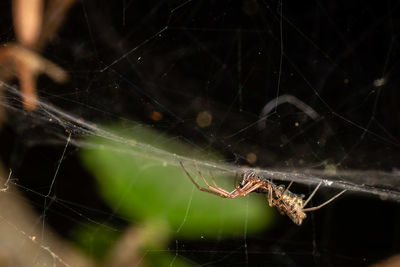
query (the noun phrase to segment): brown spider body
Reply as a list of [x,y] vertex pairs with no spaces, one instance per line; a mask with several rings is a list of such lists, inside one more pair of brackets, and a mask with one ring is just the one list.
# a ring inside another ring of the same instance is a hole
[[285,190],[285,186],[278,186],[268,180],[261,178],[251,170],[242,173],[242,178],[239,184],[239,187],[242,188],[247,184],[251,182],[261,185],[254,192],[267,194],[268,202],[271,207],[275,206],[278,210],[281,215],[287,215],[296,225],[301,225],[303,221],[306,217],[306,214],[303,210],[304,204],[303,195],[298,195],[288,190]]
[[272,197],[272,201],[270,202],[270,206],[276,206],[281,215],[287,215],[295,224],[300,225],[302,224],[303,220],[307,217],[305,212],[303,210],[305,201],[304,203],[303,195],[298,195],[289,191],[290,190],[285,190],[283,186],[279,186],[271,185],[274,187],[273,192],[274,196]]
[[243,171],[239,184],[236,184],[236,178],[235,181],[235,189],[230,192],[218,186],[215,181],[215,180],[210,172],[213,185],[210,185],[206,180],[196,165],[197,170],[200,176],[208,188],[204,188],[199,185],[189,173],[181,162],[179,163],[189,178],[198,189],[204,192],[206,192],[225,198],[235,198],[241,196],[245,196],[252,192],[265,193],[267,196],[268,202],[271,207],[275,206],[282,215],[287,215],[296,225],[301,225],[306,216],[306,212],[316,210],[324,206],[343,194],[347,190],[344,190],[319,206],[308,208],[304,208],[308,203],[321,185],[322,181],[321,181],[305,202],[303,198],[305,196],[293,193],[288,190],[292,183],[292,181],[285,190],[285,186],[276,186],[273,182],[258,175],[252,170]]

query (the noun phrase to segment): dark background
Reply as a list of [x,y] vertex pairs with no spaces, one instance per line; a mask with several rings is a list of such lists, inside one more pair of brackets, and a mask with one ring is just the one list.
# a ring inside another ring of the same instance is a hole
[[[399,38],[400,20],[398,3],[394,1],[331,1],[327,2],[269,1],[80,1],[72,8],[56,40],[43,50],[43,55],[66,69],[71,77],[68,83],[57,87],[46,77],[39,77],[38,90],[42,101],[50,103],[83,120],[102,123],[139,121],[167,134],[199,147],[216,149],[230,163],[264,168],[321,169],[334,165],[338,170],[398,172],[400,126],[399,94],[400,48]],[[399,205],[370,195],[349,192],[332,204],[309,215],[309,219],[299,228],[283,215],[272,228],[253,236],[242,237],[236,240],[205,240],[199,241],[179,240],[178,254],[200,264],[219,265],[262,265],[270,264],[284,266],[358,266],[373,263],[399,252]],[[17,103],[8,111],[9,119],[0,134],[1,159],[11,168],[19,179],[17,183],[33,205],[42,213],[43,197],[47,192],[65,144],[66,136],[62,123],[50,123],[38,115],[23,115]],[[69,146],[53,190],[57,197],[70,202],[56,202],[48,209],[46,222],[68,239],[71,229],[83,222],[76,211],[95,221],[108,220],[112,212],[97,194],[94,180],[82,167],[78,157],[79,147]],[[290,104],[282,104],[267,119],[264,130],[255,125],[263,106],[283,93],[295,96],[318,112],[320,119],[315,121]],[[0,37],[4,43],[13,40],[10,6],[3,2]],[[197,114],[205,110],[212,114],[213,124],[203,129],[196,124]],[[321,203],[335,192],[323,190],[312,202]],[[111,222],[123,226],[130,224],[113,213]],[[257,162],[252,164],[245,159],[249,152],[257,154]],[[313,188],[297,185],[293,191],[307,192]],[[162,113],[161,121],[154,121],[151,115],[155,111]],[[386,81],[383,86],[374,86],[374,81],[383,77]],[[176,247],[174,242],[169,248],[174,254]],[[81,133],[73,131],[74,137],[79,138]]]

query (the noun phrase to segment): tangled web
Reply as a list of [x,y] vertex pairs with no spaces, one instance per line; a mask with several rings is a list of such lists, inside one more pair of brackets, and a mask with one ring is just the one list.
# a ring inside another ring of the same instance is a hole
[[[346,188],[346,193],[324,208],[308,215],[308,222],[299,228],[286,218],[275,216],[267,226],[252,230],[252,201],[242,197],[236,201],[245,203],[240,234],[226,235],[230,224],[223,221],[215,227],[217,233],[186,235],[185,227],[190,227],[196,211],[211,208],[195,204],[200,193],[194,186],[184,192],[184,215],[167,239],[165,247],[150,246],[134,256],[138,266],[163,253],[170,253],[169,265],[191,264],[218,265],[282,264],[286,266],[354,264],[372,263],[395,254],[399,238],[391,233],[397,231],[397,203],[400,199],[399,142],[399,64],[398,24],[394,19],[399,6],[391,2],[360,6],[355,3],[332,4],[250,0],[221,2],[188,0],[164,2],[157,1],[135,2],[83,1],[75,5],[69,14],[58,37],[42,54],[63,68],[68,73],[69,81],[59,86],[42,75],[37,82],[38,99],[35,111],[25,111],[22,100],[27,98],[14,81],[3,81],[0,102],[6,121],[1,132],[2,162],[12,170],[10,177],[5,171],[3,198],[10,198],[24,192],[26,199],[22,201],[39,212],[33,225],[17,225],[3,214],[0,218],[57,264],[70,265],[62,252],[54,252],[47,229],[51,226],[65,238],[78,242],[72,233],[83,225],[93,225],[121,236],[141,219],[123,212],[122,204],[110,204],[108,197],[102,196],[93,177],[99,174],[85,167],[83,151],[109,151],[121,159],[120,170],[125,160],[135,162],[146,160],[137,170],[173,166],[184,178],[173,183],[169,180],[176,173],[164,171],[156,180],[171,197],[178,191],[176,183],[190,183],[180,166],[180,161],[199,179],[199,170],[208,179],[216,175],[217,182],[233,188],[235,177],[246,168],[254,168],[260,176],[280,184],[294,183],[291,192],[308,195],[322,181],[321,187],[312,202],[313,207]],[[129,183],[133,187],[146,177],[132,174]],[[39,226],[40,238],[31,234],[29,230]],[[10,39],[7,25],[2,27],[3,36]],[[158,198],[156,192],[142,202]],[[269,210],[266,199],[262,197],[262,205]],[[45,257],[36,257],[37,262],[46,261]],[[88,231],[86,237],[94,238],[95,234]],[[121,195],[121,203],[131,197]],[[168,204],[165,213],[174,205]]]

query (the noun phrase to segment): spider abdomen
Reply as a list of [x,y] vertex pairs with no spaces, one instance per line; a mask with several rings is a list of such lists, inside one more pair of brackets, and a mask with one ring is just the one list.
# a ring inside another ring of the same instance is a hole
[[300,195],[295,194],[287,190],[286,193],[283,188],[277,188],[279,192],[274,192],[278,195],[280,195],[276,199],[276,203],[274,203],[277,208],[281,214],[286,214],[292,221],[298,225],[301,225],[303,220],[306,218],[306,214],[303,210],[304,202],[303,197]]

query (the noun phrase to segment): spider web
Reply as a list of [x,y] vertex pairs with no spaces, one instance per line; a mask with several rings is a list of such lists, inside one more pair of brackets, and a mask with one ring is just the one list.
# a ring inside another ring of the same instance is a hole
[[[170,265],[177,264],[176,259],[184,259],[193,264],[215,265],[256,264],[306,265],[349,264],[357,265],[374,262],[395,253],[399,238],[390,234],[396,231],[396,202],[400,200],[398,101],[397,79],[399,47],[397,36],[398,25],[395,18],[399,6],[392,3],[358,5],[354,3],[309,4],[280,1],[246,1],[242,2],[182,1],[136,3],[124,1],[117,3],[85,1],[75,6],[59,35],[59,40],[44,51],[44,55],[65,68],[71,77],[69,83],[59,86],[42,77],[38,81],[39,101],[37,110],[29,113],[22,109],[21,94],[16,84],[2,82],[4,92],[0,102],[7,113],[7,123],[2,131],[2,159],[14,172],[9,183],[24,191],[28,198],[26,202],[39,210],[40,242],[35,246],[45,248],[47,224],[53,226],[61,235],[68,236],[67,229],[86,223],[102,226],[111,225],[113,231],[120,232],[132,222],[105,204],[97,192],[90,175],[80,167],[78,155],[82,149],[102,149],[177,166],[181,162],[190,167],[198,166],[202,173],[225,173],[231,183],[244,166],[255,168],[260,175],[279,184],[295,181],[293,192],[308,193],[322,181],[322,187],[313,201],[314,207],[342,189],[348,189],[345,195],[320,211],[310,214],[309,223],[299,228],[283,217],[272,227],[256,234],[247,232],[247,215],[243,214],[244,228],[240,238],[189,240],[174,238],[166,250],[175,255]],[[215,159],[175,153],[145,142],[132,140],[104,126],[119,123],[126,132],[146,126],[202,152],[217,151],[222,157]],[[187,211],[192,205],[195,190],[188,192]],[[86,137],[97,137],[107,141],[107,145],[100,145]],[[162,252],[155,249],[145,252],[143,259]],[[371,229],[369,238],[377,243],[371,247],[364,234]],[[28,226],[17,226],[15,231],[29,232]],[[40,173],[33,170],[40,165]]]

